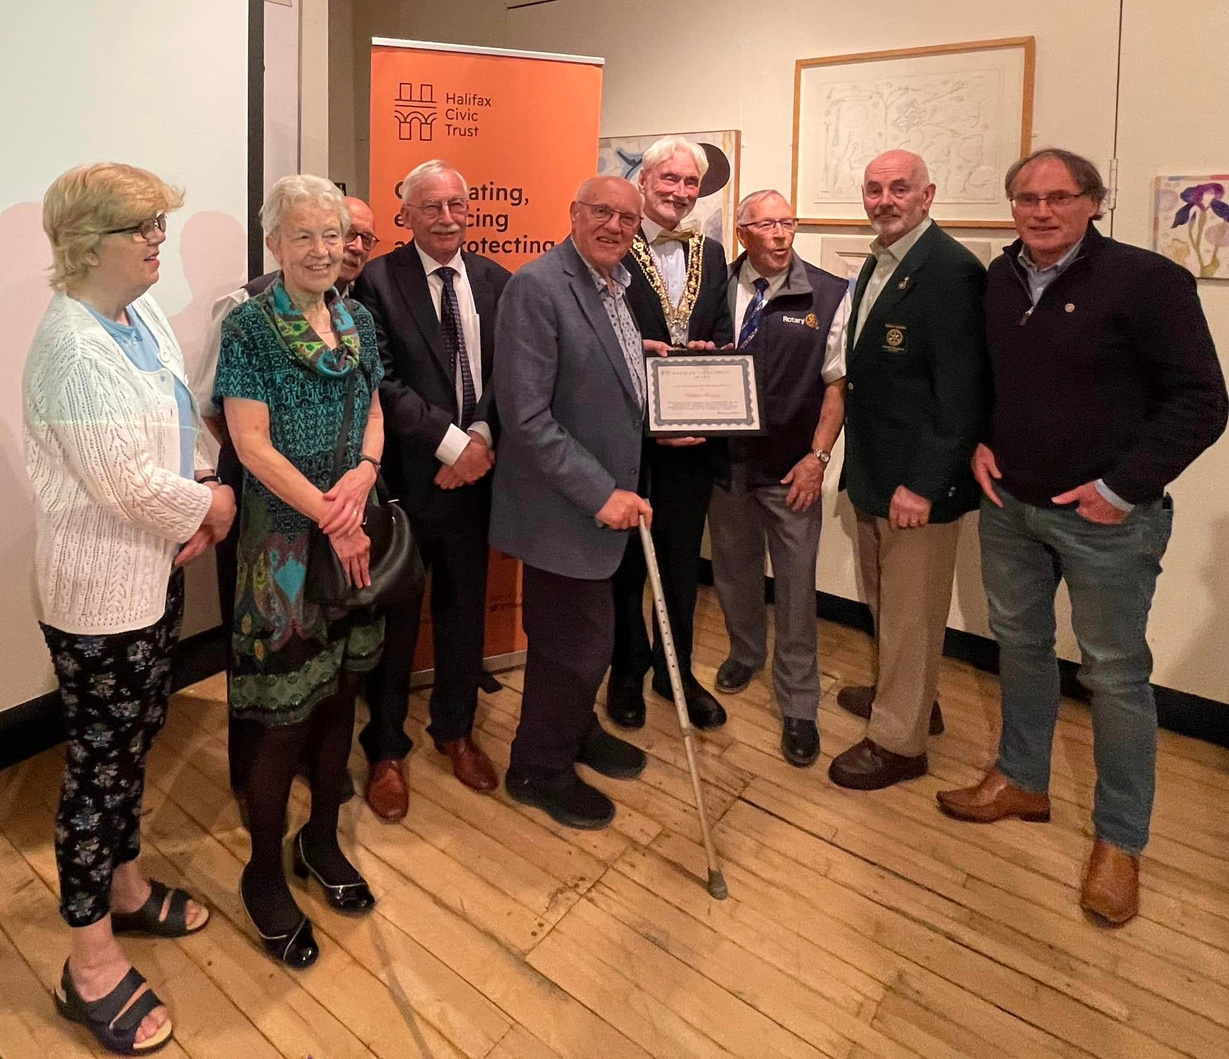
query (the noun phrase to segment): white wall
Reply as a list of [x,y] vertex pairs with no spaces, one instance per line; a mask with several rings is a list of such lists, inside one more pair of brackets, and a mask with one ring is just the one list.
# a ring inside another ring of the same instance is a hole
[[[51,292],[44,277],[51,258],[41,226],[41,198],[49,182],[72,165],[114,159],[143,166],[186,189],[186,206],[172,217],[163,254],[162,279],[153,290],[188,353],[198,345],[213,300],[244,280],[246,251],[247,93],[247,0],[129,0],[122,4],[75,4],[51,17],[45,5],[7,3],[0,43],[0,87],[5,98],[5,164],[0,169],[0,247],[4,247],[7,277],[0,291],[0,318],[5,321],[8,355],[0,361],[0,568],[6,573],[0,627],[4,663],[0,668],[0,708],[10,707],[54,688],[50,664],[36,622],[33,580],[33,514],[22,454],[20,380],[24,355]],[[217,623],[211,563],[191,570],[186,635]]]
[[[1118,0],[1037,0],[1025,5],[1012,0],[883,0],[870,6],[839,0],[779,0],[759,18],[737,0],[679,0],[665,7],[653,0],[630,0],[617,4],[574,0],[510,10],[504,46],[605,56],[602,134],[641,134],[691,128],[734,128],[742,131],[741,191],[774,185],[789,192],[795,59],[923,45],[1033,35],[1037,43],[1034,145],[1067,145],[1106,166],[1113,152]],[[1223,0],[1126,0],[1121,140],[1121,187],[1114,234],[1146,246],[1150,237],[1150,180],[1159,172],[1225,172],[1229,167],[1220,103],[1229,91],[1229,76],[1224,61]],[[1151,628],[1158,683],[1222,700],[1229,697],[1220,650],[1229,639],[1229,565],[1218,561],[1229,541],[1229,497],[1218,487],[1229,473],[1229,443],[1222,442],[1175,485],[1178,517]],[[828,475],[818,587],[849,598],[859,598],[849,501],[835,496],[835,462]],[[988,635],[973,518],[964,528],[950,626]],[[1229,285],[1201,282],[1201,293],[1222,354],[1229,355]],[[796,246],[806,258],[819,262],[824,232],[850,234],[851,229],[814,229],[800,232]],[[1061,599],[1060,652],[1067,658],[1079,657]],[[1002,233],[966,231],[972,237]]]

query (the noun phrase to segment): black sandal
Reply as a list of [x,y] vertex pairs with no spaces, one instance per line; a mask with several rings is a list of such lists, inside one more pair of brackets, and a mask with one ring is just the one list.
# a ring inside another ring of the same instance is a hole
[[[191,895],[179,888],[171,889],[161,882],[150,879],[151,895],[139,909],[129,913],[111,912],[112,933],[117,935],[135,933],[167,938],[183,937],[198,932],[209,922],[209,911],[205,909],[205,920],[193,927],[188,926],[186,905]],[[161,915],[168,892],[171,897],[165,918]]]
[[147,981],[135,968],[131,968],[111,992],[97,1001],[84,1001],[74,985],[66,959],[60,989],[53,993],[57,1009],[64,1018],[85,1025],[99,1043],[114,1054],[129,1056],[145,1055],[163,1048],[173,1038],[173,1026],[169,1020],[149,1039],[138,1044],[134,1041],[143,1019],[163,1003],[151,989],[146,990],[125,1012],[124,1007]]

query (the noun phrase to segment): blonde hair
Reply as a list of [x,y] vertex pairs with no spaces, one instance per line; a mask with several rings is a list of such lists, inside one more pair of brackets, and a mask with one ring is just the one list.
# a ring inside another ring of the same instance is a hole
[[119,163],[98,163],[70,169],[50,184],[43,201],[43,227],[50,241],[53,255],[51,285],[57,292],[84,276],[91,267],[87,260],[109,230],[136,224],[158,214],[179,208],[185,202],[182,190],[169,185],[151,171]]
[[338,214],[341,231],[345,232],[350,223],[350,211],[344,195],[334,182],[325,178],[309,174],[291,174],[280,179],[272,186],[260,212],[260,219],[265,235],[275,237],[282,222],[296,204],[305,202],[321,208],[335,210]]

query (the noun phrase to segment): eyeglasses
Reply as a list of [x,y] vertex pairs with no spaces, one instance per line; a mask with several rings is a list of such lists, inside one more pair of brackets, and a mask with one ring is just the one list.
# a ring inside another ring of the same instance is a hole
[[781,219],[768,219],[740,224],[738,227],[747,228],[766,235],[772,233],[778,227],[785,233],[795,232],[798,226],[797,218],[783,218]]
[[446,207],[452,216],[457,217],[465,216],[468,211],[468,201],[463,198],[453,198],[445,201],[429,200],[417,204],[413,203],[406,203],[419,210],[429,219],[435,219],[441,217]]
[[363,248],[368,251],[372,250],[380,241],[379,237],[373,233],[367,232],[362,232],[352,227],[345,232],[344,243],[347,245],[355,240],[356,238],[361,240]]
[[641,215],[637,213],[618,211],[607,205],[590,203],[578,199],[578,204],[586,207],[600,224],[607,224],[612,218],[618,216],[620,227],[627,231],[638,228],[641,222]]
[[137,224],[114,229],[105,230],[102,234],[129,234],[136,235],[139,239],[147,242],[153,239],[156,232],[166,233],[167,217],[165,213],[160,213],[154,217],[143,220]]
[[1011,197],[1012,206],[1017,209],[1028,212],[1035,211],[1043,202],[1047,203],[1052,210],[1060,211],[1071,206],[1079,199],[1085,197],[1086,192],[1075,193],[1061,190],[1044,195],[1040,195],[1033,193],[1021,193]]

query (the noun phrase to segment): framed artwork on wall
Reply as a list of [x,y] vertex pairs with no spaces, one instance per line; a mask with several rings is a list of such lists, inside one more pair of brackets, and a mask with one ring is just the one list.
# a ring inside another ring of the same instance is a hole
[[1225,199],[1229,184],[1229,174],[1206,176],[1157,176],[1154,186],[1153,248],[1186,269],[1199,279],[1229,280],[1229,202]]
[[666,135],[680,135],[702,147],[708,157],[709,166],[701,186],[701,194],[689,219],[704,235],[722,242],[729,260],[737,255],[735,215],[739,196],[739,170],[740,132],[736,130],[703,132],[660,133],[648,135],[605,137],[599,139],[598,174],[620,176],[636,183],[639,176],[643,152],[655,141]]
[[867,225],[859,188],[866,163],[884,151],[901,147],[924,157],[937,188],[932,217],[946,227],[1009,228],[1012,222],[1002,183],[1009,165],[1030,150],[1035,59],[1034,37],[1019,37],[805,59],[795,63],[794,124],[792,192],[795,211],[802,223],[817,225]]

